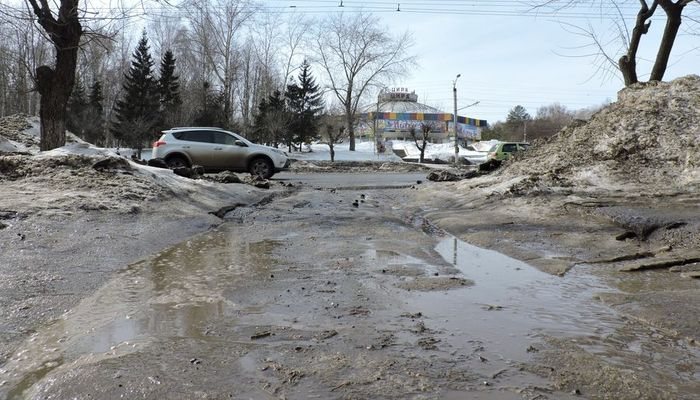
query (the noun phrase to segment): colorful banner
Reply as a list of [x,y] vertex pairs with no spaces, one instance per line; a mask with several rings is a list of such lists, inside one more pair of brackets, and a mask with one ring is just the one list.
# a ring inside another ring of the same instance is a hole
[[[378,113],[370,112],[366,114],[367,121],[373,121],[376,113],[376,120],[401,121],[437,121],[450,122],[454,120],[454,114],[442,113],[398,113],[380,112]],[[458,116],[458,125],[462,124],[475,127],[487,127],[487,121],[485,120],[475,119],[466,117]]]

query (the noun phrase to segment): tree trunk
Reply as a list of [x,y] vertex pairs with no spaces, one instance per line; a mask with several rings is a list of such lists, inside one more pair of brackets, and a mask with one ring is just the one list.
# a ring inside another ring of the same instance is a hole
[[354,119],[351,110],[350,100],[349,99],[346,105],[346,122],[348,131],[349,143],[349,151],[355,151],[355,139],[353,119]]
[[650,77],[650,81],[661,81],[665,73],[674,43],[681,24],[681,16],[684,6],[684,2],[673,3],[669,1],[660,3],[667,15],[667,20],[662,39]]
[[651,22],[646,22],[652,17],[656,10],[658,4],[657,0],[653,2],[651,8],[648,7],[646,1],[640,1],[641,6],[639,11],[638,11],[627,54],[622,56],[618,62],[618,66],[623,76],[626,87],[638,82],[638,76],[636,70],[636,60],[638,51],[642,36],[648,32]]
[[329,142],[330,154],[331,162],[334,162],[334,158],[335,154],[334,147],[332,139]]
[[56,52],[55,61],[55,70],[48,66],[41,66],[37,68],[37,89],[41,96],[40,103],[41,137],[39,150],[44,151],[63,146],[66,140],[65,131],[66,105],[74,84],[79,44],[82,33],[82,28],[78,18],[78,0],[61,0],[57,19],[55,19],[47,3],[42,1],[41,8],[35,0],[29,0],[39,23],[50,36]]
[[636,61],[634,58],[630,59],[627,55],[623,55],[618,62],[618,66],[623,76],[625,88],[633,84],[638,82],[638,77],[636,71]]

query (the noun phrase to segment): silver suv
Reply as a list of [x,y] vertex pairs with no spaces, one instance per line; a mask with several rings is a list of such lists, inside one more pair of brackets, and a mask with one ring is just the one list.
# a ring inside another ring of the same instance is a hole
[[153,143],[152,158],[162,158],[170,168],[187,167],[198,164],[208,171],[219,171],[228,170],[236,172],[249,172],[255,176],[260,176],[266,179],[270,178],[274,173],[287,168],[290,162],[286,155],[283,151],[267,146],[255,144],[239,135],[219,128],[199,127],[183,127],[166,130],[158,140]]

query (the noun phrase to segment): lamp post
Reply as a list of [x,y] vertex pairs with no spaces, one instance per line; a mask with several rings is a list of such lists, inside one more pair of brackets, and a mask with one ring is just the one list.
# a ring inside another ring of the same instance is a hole
[[453,88],[454,110],[454,120],[453,125],[454,123],[455,145],[455,155],[454,164],[457,168],[459,164],[459,152],[458,133],[457,126],[458,118],[457,114],[458,110],[457,109],[457,91],[456,84],[457,80],[462,74],[457,74],[455,79],[453,82]]

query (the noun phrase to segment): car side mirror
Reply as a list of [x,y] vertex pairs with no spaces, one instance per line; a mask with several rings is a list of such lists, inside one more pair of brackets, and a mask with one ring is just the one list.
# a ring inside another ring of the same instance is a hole
[[244,142],[240,140],[237,140],[233,143],[236,145],[242,147],[249,147]]

